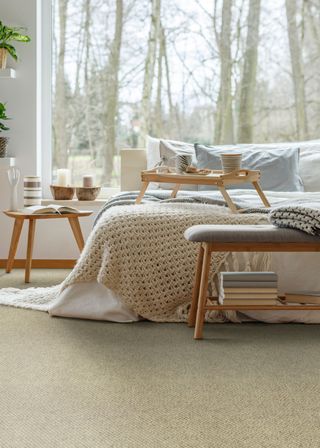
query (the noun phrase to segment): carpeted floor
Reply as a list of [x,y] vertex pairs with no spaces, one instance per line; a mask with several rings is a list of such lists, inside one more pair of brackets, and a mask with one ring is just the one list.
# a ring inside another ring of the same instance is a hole
[[[192,447],[203,448],[318,447],[320,436],[320,385],[319,381],[320,361],[320,326],[244,324],[206,325],[206,340],[196,342],[192,338],[192,331],[183,324],[156,324],[145,322],[133,324],[118,324],[51,318],[44,313],[5,307],[0,308],[0,448],[92,448],[133,448]],[[40,283],[53,274],[48,271],[34,271],[34,279]],[[0,274],[0,286],[10,286],[3,279]],[[58,281],[58,271],[54,271],[54,279]]]

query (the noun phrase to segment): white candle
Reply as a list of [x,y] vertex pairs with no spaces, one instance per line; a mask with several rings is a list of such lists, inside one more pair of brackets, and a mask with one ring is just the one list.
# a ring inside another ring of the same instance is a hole
[[94,179],[93,175],[84,175],[83,178],[83,187],[88,188],[92,188],[94,184]]
[[71,181],[71,173],[69,169],[58,169],[57,172],[57,185],[60,186],[66,186],[70,185]]

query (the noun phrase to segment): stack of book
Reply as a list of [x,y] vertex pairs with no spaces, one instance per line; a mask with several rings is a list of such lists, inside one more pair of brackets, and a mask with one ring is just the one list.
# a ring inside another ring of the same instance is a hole
[[219,300],[218,298],[219,304],[228,305],[273,305],[277,304],[278,295],[277,280],[277,275],[273,272],[221,272],[220,277]]

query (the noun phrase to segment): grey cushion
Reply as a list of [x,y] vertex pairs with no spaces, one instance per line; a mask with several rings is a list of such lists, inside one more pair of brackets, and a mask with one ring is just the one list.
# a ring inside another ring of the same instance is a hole
[[249,243],[272,243],[276,242],[287,243],[316,243],[320,245],[320,237],[315,237],[301,231],[290,229],[279,228],[271,225],[197,225],[189,228],[185,231],[184,235],[187,240],[195,242],[206,242],[233,243],[238,242]]
[[[178,142],[173,142],[166,140],[160,140],[160,157],[166,157],[167,161],[167,166],[175,168],[175,159],[178,154],[184,154],[192,156],[192,164],[196,167],[197,162],[194,145],[190,143]],[[198,185],[187,185],[189,184],[183,185],[182,183],[180,190],[185,190],[198,191]],[[160,183],[159,186],[160,189],[171,189],[175,186],[172,184],[164,183]]]
[[[299,174],[299,148],[285,147],[273,148],[269,150],[258,149],[254,149],[254,145],[249,146],[250,149],[246,149],[244,145],[240,145],[231,149],[220,147],[208,147],[203,145],[195,144],[195,148],[197,159],[197,167],[201,169],[206,168],[220,170],[221,166],[220,155],[223,153],[242,152],[242,167],[244,168],[261,171],[261,185],[264,190],[271,191],[303,191],[303,184]],[[199,190],[207,190],[213,187],[204,186],[199,186]],[[252,184],[247,184],[240,188],[253,189]],[[239,186],[229,186],[228,189],[239,188]]]

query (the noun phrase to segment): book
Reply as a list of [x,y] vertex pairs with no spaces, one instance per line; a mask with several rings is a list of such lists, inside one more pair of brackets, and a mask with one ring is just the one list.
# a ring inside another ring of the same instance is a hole
[[259,299],[269,299],[276,298],[278,297],[277,293],[269,293],[271,294],[265,293],[258,293],[254,294],[242,293],[230,293],[226,294],[220,294],[220,296],[224,299],[229,299],[227,298],[234,299],[246,299],[250,300]]
[[230,299],[226,299],[222,302],[224,303],[219,302],[220,304],[225,305],[252,305],[256,306],[261,305],[276,305],[280,303],[277,299],[260,299],[255,301],[253,300],[240,299],[236,300]]
[[288,303],[296,303],[309,304],[320,305],[320,292],[312,294],[313,293],[300,292],[302,293],[294,293],[286,294],[285,296],[287,304]]
[[262,281],[261,282],[257,281],[251,281],[253,282],[247,281],[235,281],[223,280],[223,283],[224,289],[229,288],[239,288],[237,289],[243,288],[252,289],[250,288],[256,289],[273,288],[277,288],[277,282],[275,281],[266,282]]
[[246,288],[238,287],[236,288],[226,287],[224,283],[223,288],[224,293],[246,293],[251,295],[257,293],[269,293],[267,294],[273,293],[277,293],[278,291],[277,287],[268,288],[266,287],[260,288],[256,288],[244,287]]
[[21,210],[21,213],[25,214],[34,215],[56,214],[65,214],[80,213],[80,210],[77,209],[73,207],[68,206],[64,206],[56,204],[51,204],[47,206],[38,206],[38,205],[27,207]]
[[277,280],[277,274],[273,272],[221,272],[220,274],[221,280],[226,281],[244,281],[249,282],[253,281],[255,282],[260,281],[267,282],[271,281],[272,282],[276,282]]

